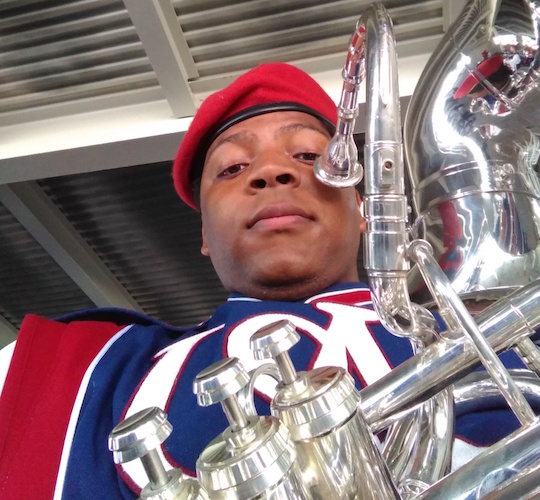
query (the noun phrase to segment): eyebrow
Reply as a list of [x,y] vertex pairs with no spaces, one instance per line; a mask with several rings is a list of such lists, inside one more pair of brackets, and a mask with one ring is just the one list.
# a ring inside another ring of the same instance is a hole
[[[216,139],[207,152],[207,157],[211,155],[217,148],[226,143],[233,143],[245,141],[253,141],[257,135],[249,131],[241,131],[222,138]],[[309,125],[299,122],[288,124],[281,127],[275,133],[276,136],[284,135],[297,130],[310,130],[318,133],[328,139],[329,135],[321,125],[321,128]]]
[[299,123],[293,123],[286,125],[277,130],[276,135],[282,135],[292,131],[301,130],[309,130],[314,131],[326,137],[330,136],[329,135],[324,127],[321,124],[321,128],[317,127],[303,123],[297,122]]
[[207,153],[207,157],[211,155],[217,148],[226,143],[232,143],[252,140],[256,137],[254,133],[247,131],[243,131],[241,132],[235,133],[225,137],[220,137],[215,140],[209,148]]

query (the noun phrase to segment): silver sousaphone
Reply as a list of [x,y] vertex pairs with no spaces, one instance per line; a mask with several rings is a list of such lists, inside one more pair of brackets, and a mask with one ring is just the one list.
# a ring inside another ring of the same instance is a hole
[[[199,460],[198,481],[182,478],[180,473],[163,469],[157,452],[170,431],[164,415],[156,408],[131,417],[111,434],[110,446],[117,462],[140,457],[150,480],[143,497],[159,499],[242,498],[317,498],[460,499],[527,499],[540,497],[540,423],[531,406],[540,404],[540,355],[531,337],[540,326],[540,187],[538,175],[540,112],[537,3],[520,0],[469,0],[432,55],[409,103],[402,141],[394,38],[391,20],[382,4],[370,5],[359,20],[347,51],[336,135],[314,169],[320,181],[338,187],[357,185],[363,174],[353,140],[360,85],[366,79],[365,216],[364,256],[375,308],[384,326],[394,334],[410,339],[416,355],[358,393],[339,368],[297,373],[286,353],[295,340],[294,325],[273,325],[270,330],[254,332],[252,340],[256,357],[276,359],[257,372],[246,374],[236,360],[227,360],[202,372],[194,383],[202,404],[221,403],[231,425],[204,450]],[[487,407],[497,398],[505,400],[522,426],[459,469],[451,463],[455,415],[466,409]],[[257,416],[250,401],[255,380],[264,369],[278,381],[271,417]],[[520,355],[529,370],[507,371],[496,354],[513,348]],[[490,304],[474,317],[468,312],[471,300]],[[448,327],[440,334],[431,310],[436,308]],[[510,63],[514,44],[523,55],[518,68]],[[403,142],[412,192],[406,193]],[[381,450],[372,435],[387,430]],[[413,202],[415,215],[410,222],[408,203]],[[472,373],[482,363],[487,370]]]

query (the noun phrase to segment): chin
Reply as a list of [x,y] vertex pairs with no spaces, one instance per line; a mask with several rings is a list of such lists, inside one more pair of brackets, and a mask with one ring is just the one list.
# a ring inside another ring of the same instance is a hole
[[266,284],[269,286],[285,286],[304,281],[311,281],[321,275],[320,266],[306,266],[307,261],[311,264],[309,257],[301,262],[295,261],[293,262],[289,261],[277,263],[273,262],[267,260],[263,269],[258,270],[259,272],[254,273],[254,277],[257,282]]

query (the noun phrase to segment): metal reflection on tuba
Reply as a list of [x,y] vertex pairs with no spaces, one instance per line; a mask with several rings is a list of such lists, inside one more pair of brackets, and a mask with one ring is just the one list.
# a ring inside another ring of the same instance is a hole
[[[221,403],[231,425],[204,450],[197,463],[198,483],[162,469],[154,449],[166,438],[164,415],[155,409],[136,416],[113,431],[110,442],[116,461],[141,457],[151,483],[143,498],[307,498],[462,499],[531,498],[539,493],[540,423],[524,395],[540,402],[540,356],[530,337],[540,325],[540,207],[540,185],[536,171],[538,159],[538,69],[540,62],[536,55],[523,68],[507,69],[504,35],[517,34],[519,43],[536,42],[538,32],[536,6],[524,1],[470,0],[433,55],[412,97],[405,124],[405,146],[417,217],[413,233],[425,239],[410,238],[402,147],[395,47],[391,21],[383,5],[373,4],[363,14],[352,37],[343,73],[344,82],[336,135],[314,169],[321,181],[337,187],[357,184],[362,172],[352,140],[360,83],[367,77],[367,107],[365,209],[367,231],[364,240],[365,265],[372,289],[375,309],[387,329],[412,341],[416,355],[358,393],[345,372],[330,367],[297,374],[286,352],[295,340],[294,325],[276,324],[253,334],[251,342],[257,358],[275,358],[275,363],[249,375],[236,360],[224,360],[198,375],[194,385],[201,404]],[[479,406],[500,393],[522,424],[521,428],[449,475],[454,416],[461,404]],[[255,378],[265,370],[279,381],[270,417],[258,417],[250,400]],[[514,348],[531,371],[509,373],[495,353]],[[436,306],[449,329],[441,334],[429,309],[411,301],[411,295]],[[498,299],[473,319],[462,299]],[[373,433],[388,429],[382,452],[374,441]],[[468,375],[481,363],[487,372]]]
[[[469,2],[431,57],[411,99],[404,125],[404,140],[412,189],[412,198],[417,215],[414,232],[430,242],[437,260],[461,297],[476,299],[496,299],[521,286],[540,278],[540,186],[537,172],[538,166],[540,123],[539,54],[536,50],[539,34],[538,3],[521,0],[478,0]],[[410,285],[418,301],[430,300],[413,272]]]

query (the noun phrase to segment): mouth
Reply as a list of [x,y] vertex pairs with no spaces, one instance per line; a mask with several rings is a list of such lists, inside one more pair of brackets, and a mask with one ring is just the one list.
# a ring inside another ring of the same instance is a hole
[[248,229],[256,228],[259,229],[284,229],[295,225],[304,223],[308,221],[313,221],[314,219],[302,209],[291,204],[286,203],[267,206],[257,212],[248,222]]

